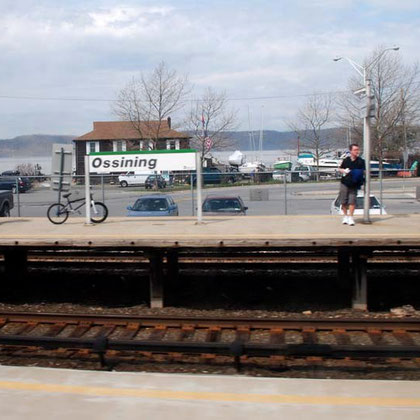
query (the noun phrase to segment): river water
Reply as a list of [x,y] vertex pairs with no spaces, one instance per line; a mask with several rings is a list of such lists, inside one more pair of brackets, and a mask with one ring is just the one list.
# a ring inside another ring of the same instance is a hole
[[[22,156],[16,157],[0,157],[0,173],[7,170],[14,170],[19,165],[24,163],[39,164],[42,168],[42,172],[45,174],[51,174],[51,156]],[[246,161],[251,162],[255,160],[260,160],[268,166],[272,166],[274,162],[278,159],[296,160],[296,152],[292,150],[268,150],[260,152],[261,154],[251,151],[242,151],[246,158]],[[227,163],[229,157],[234,151],[213,151],[213,156],[222,163]]]

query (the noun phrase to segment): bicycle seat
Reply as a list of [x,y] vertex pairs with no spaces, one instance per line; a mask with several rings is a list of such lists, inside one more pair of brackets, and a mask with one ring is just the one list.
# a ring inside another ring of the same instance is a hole
[[67,198],[73,193],[65,193],[67,194],[63,194],[63,198]]

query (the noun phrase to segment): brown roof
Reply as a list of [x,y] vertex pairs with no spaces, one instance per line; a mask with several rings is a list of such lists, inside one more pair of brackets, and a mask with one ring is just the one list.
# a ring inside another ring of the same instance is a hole
[[[107,122],[93,122],[93,131],[76,138],[75,141],[83,140],[87,141],[102,140],[117,140],[149,138],[154,138],[158,129],[158,121],[140,122],[140,127],[142,136],[140,136],[139,131],[135,128],[133,123],[129,121],[109,121]],[[170,128],[168,121],[165,120],[161,122],[161,126],[159,132],[159,138],[190,138],[187,134],[179,132]]]

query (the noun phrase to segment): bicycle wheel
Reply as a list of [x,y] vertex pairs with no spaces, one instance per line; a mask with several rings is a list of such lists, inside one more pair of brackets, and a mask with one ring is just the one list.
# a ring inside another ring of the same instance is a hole
[[50,206],[47,211],[47,216],[50,221],[54,224],[60,224],[64,223],[67,219],[69,215],[69,214],[64,205],[60,203],[55,203]]
[[102,203],[100,202],[95,202],[93,206],[91,202],[91,221],[94,223],[99,223],[104,222],[108,215],[108,210],[106,206]]

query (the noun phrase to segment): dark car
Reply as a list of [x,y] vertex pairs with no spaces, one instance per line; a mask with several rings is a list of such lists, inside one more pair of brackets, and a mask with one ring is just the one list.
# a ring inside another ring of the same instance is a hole
[[[208,167],[202,169],[202,174],[203,184],[231,184],[235,182],[239,179],[240,175],[238,172],[238,174],[226,173],[222,172],[219,168],[215,167]],[[193,173],[192,176],[187,176],[186,181],[189,185],[191,182],[191,177],[195,186],[197,181],[196,173]]]
[[179,214],[178,206],[174,201],[171,196],[162,194],[155,194],[153,195],[145,195],[136,200],[135,204],[127,207],[128,212],[127,215],[131,217],[135,216],[144,217],[167,216],[178,216]]
[[205,199],[202,208],[204,213],[208,215],[218,215],[222,214],[227,215],[245,215],[248,208],[244,204],[240,196],[210,196]]
[[19,192],[24,192],[28,191],[31,187],[31,183],[29,179],[30,178],[25,177],[15,176],[10,176],[4,177],[6,176],[1,176],[0,179],[0,190],[9,190],[13,192],[15,194],[18,188]]
[[19,176],[20,174],[20,172],[15,170],[7,170],[9,171],[5,171],[1,173],[1,176]]
[[164,178],[160,175],[149,175],[146,180],[145,183],[145,188],[147,189],[151,189],[155,187],[156,186],[160,189],[166,188],[167,184]]

